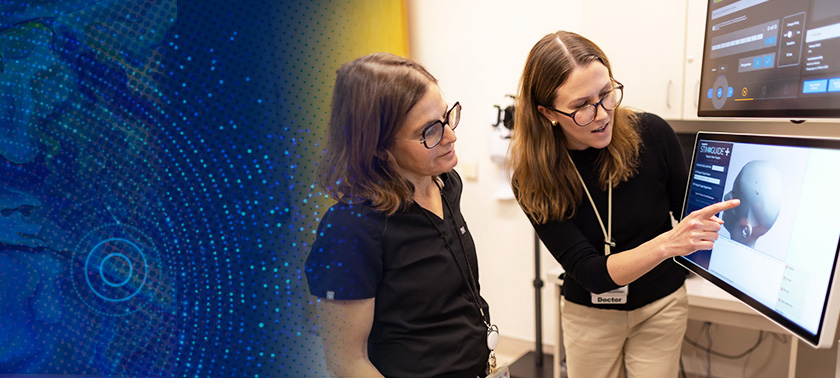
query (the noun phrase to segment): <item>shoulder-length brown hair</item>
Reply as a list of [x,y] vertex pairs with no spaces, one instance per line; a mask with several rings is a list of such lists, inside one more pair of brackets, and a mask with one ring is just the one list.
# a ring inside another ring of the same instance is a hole
[[[539,224],[572,216],[582,199],[582,188],[568,153],[568,145],[561,127],[552,127],[549,120],[539,112],[538,106],[545,106],[555,103],[557,88],[564,84],[573,70],[593,62],[599,62],[605,65],[612,79],[611,66],[604,52],[595,44],[582,36],[570,32],[558,31],[542,38],[530,51],[519,85],[511,147],[512,185],[518,201],[525,212]],[[636,117],[633,111],[619,107],[615,110],[613,135],[609,144],[598,156],[599,180],[601,190],[606,190],[612,182],[613,187],[633,176],[636,172],[640,143],[640,138],[636,129]]]
[[397,172],[396,163],[388,150],[411,109],[426,93],[430,85],[438,81],[422,66],[410,60],[391,54],[376,53],[356,59],[338,69],[332,98],[330,118],[326,140],[326,149],[318,165],[318,183],[339,202],[370,201],[377,210],[392,214],[404,207],[413,200],[414,186]]

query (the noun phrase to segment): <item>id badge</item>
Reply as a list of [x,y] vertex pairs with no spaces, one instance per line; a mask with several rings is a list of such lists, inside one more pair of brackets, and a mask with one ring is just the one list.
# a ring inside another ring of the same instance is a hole
[[628,286],[623,286],[618,288],[601,294],[597,294],[591,293],[591,299],[593,304],[627,304]]
[[495,369],[493,372],[486,376],[486,378],[510,378],[509,367],[508,369],[508,364],[505,364]]

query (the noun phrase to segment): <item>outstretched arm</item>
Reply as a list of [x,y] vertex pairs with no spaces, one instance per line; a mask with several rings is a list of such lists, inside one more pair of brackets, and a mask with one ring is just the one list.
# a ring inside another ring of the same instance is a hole
[[672,257],[687,255],[699,250],[708,250],[713,248],[723,221],[715,215],[722,211],[736,207],[741,203],[736,199],[713,204],[693,212],[683,219],[675,228],[660,235],[636,248],[621,253],[610,255],[607,260],[607,269],[614,282],[621,286],[631,283],[655,267],[664,260]]

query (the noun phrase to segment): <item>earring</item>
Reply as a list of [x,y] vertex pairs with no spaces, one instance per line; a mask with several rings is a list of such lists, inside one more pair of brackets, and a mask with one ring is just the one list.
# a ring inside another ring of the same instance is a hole
[[551,121],[550,122],[550,123],[552,127],[556,127],[558,124],[558,122],[553,120]]

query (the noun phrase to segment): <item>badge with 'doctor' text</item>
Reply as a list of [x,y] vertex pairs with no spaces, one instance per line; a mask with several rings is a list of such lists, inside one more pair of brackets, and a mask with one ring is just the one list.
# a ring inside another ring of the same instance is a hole
[[628,286],[623,286],[618,288],[601,294],[597,294],[591,293],[591,299],[593,304],[627,304]]

